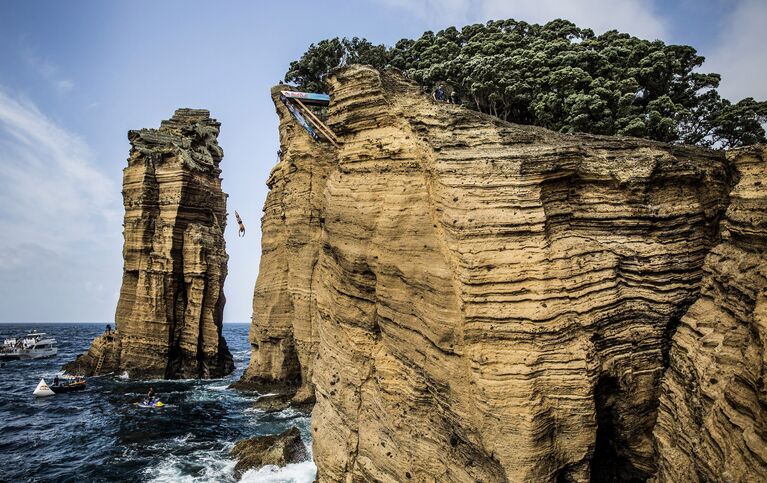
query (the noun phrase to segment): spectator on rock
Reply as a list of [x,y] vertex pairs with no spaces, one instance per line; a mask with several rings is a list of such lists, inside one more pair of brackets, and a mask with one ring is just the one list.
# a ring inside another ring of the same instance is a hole
[[441,84],[440,83],[433,93],[433,97],[435,101],[441,102],[445,102],[446,100],[446,93],[443,85]]

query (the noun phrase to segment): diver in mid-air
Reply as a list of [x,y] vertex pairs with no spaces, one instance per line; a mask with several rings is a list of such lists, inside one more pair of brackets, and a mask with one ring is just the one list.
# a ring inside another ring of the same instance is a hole
[[238,212],[235,209],[235,214],[237,222],[239,226],[238,236],[242,238],[245,234],[245,227],[243,222]]

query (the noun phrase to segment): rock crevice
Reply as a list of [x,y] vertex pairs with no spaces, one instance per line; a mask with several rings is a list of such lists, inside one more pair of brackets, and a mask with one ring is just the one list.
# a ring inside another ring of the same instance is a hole
[[658,419],[654,433],[659,459],[657,481],[766,481],[767,475],[767,389],[765,385],[767,366],[767,251],[767,193],[763,185],[767,182],[767,150],[763,147],[748,147],[727,153],[737,171],[738,182],[730,195],[730,203],[722,224],[722,242],[714,247],[706,258],[700,296],[682,318],[673,338],[669,367],[663,378]]

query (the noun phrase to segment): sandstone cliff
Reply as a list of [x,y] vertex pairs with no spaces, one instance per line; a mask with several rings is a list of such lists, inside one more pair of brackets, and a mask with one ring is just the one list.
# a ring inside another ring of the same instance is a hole
[[316,302],[312,288],[316,274],[315,268],[319,253],[323,219],[324,193],[328,175],[335,167],[335,151],[325,144],[318,144],[296,123],[278,98],[282,85],[271,90],[279,118],[281,157],[266,183],[270,190],[265,203],[262,221],[262,251],[258,276],[253,301],[253,317],[249,336],[253,351],[250,364],[237,387],[262,387],[272,385],[297,387],[296,402],[310,402],[315,398],[311,382],[313,362],[317,352]]
[[226,224],[226,194],[222,191],[219,165],[224,155],[217,141],[220,123],[211,118],[207,110],[178,109],[170,120],[163,121],[159,129],[145,129],[128,132],[131,150],[123,175],[124,219],[124,266],[123,281],[115,317],[116,335],[97,337],[89,351],[64,367],[68,372],[89,375],[95,372],[127,372],[132,378],[171,378],[220,377],[232,371],[233,361],[221,332],[224,303],[223,286],[227,271],[227,256],[223,237]]
[[767,233],[767,158],[765,149],[752,147],[729,153],[740,179],[730,196],[730,204],[722,225],[722,243],[716,246],[706,258],[701,295],[684,316],[673,338],[669,368],[664,375],[658,420],[655,432],[659,455],[658,481],[767,481]]
[[657,460],[652,435],[672,330],[699,294],[705,256],[719,241],[719,220],[726,207],[734,176],[721,153],[633,139],[559,134],[533,127],[512,125],[456,106],[432,103],[417,87],[398,77],[355,65],[333,75],[329,124],[341,141],[339,149],[312,141],[277,102],[283,156],[271,175],[264,217],[263,256],[255,293],[251,341],[255,351],[244,382],[300,382],[303,394],[317,394],[313,417],[314,454],[321,481],[596,481],[644,479],[655,473]]

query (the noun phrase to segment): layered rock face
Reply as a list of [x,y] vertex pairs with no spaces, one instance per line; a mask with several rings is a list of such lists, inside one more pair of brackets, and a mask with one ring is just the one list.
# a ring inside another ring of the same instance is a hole
[[271,173],[267,184],[270,190],[266,200],[262,222],[262,250],[259,272],[253,299],[253,315],[249,338],[253,348],[252,359],[238,387],[295,386],[298,390],[294,398],[298,402],[310,402],[315,399],[311,382],[313,362],[317,352],[316,304],[312,288],[316,280],[316,263],[319,255],[325,187],[328,175],[335,166],[335,152],[326,145],[316,143],[293,119],[279,99],[280,86],[271,90],[280,120],[281,157]]
[[767,152],[763,147],[742,149],[729,153],[740,179],[730,196],[730,204],[722,225],[722,243],[716,246],[706,258],[701,295],[684,316],[673,338],[669,368],[664,375],[657,426],[655,432],[659,454],[658,481],[767,481],[767,284],[767,192],[763,183],[767,183]]
[[356,65],[334,74],[329,124],[342,141],[338,149],[312,141],[277,102],[283,156],[271,176],[264,218],[264,251],[254,299],[253,358],[245,380],[301,381],[305,392],[316,391],[313,416],[314,453],[320,481],[597,481],[645,479],[656,471],[652,431],[671,332],[698,295],[705,255],[719,242],[718,224],[733,182],[728,163],[720,153],[635,139],[563,135],[528,126],[516,126],[455,106],[435,103],[405,79]]
[[206,110],[180,109],[157,129],[130,131],[128,137],[132,147],[123,176],[124,218],[124,274],[115,320],[117,332],[108,340],[104,337],[98,338],[88,352],[64,368],[71,373],[92,374],[100,364],[99,372],[127,372],[131,378],[198,378],[220,377],[232,371],[233,361],[221,332],[225,300],[223,290],[228,258],[223,235],[226,224],[226,194],[222,191],[219,165],[224,155],[217,141],[220,125]]

